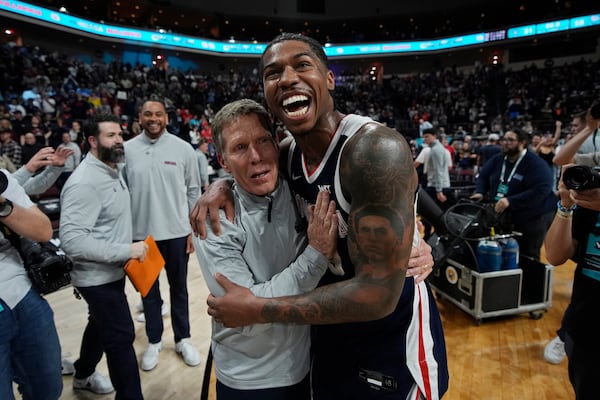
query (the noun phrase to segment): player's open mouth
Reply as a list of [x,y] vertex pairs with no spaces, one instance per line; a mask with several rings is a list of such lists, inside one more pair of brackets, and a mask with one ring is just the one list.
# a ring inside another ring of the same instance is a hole
[[309,108],[310,100],[307,96],[301,95],[294,95],[284,100],[282,105],[285,112],[288,117],[296,117],[301,116],[307,113]]

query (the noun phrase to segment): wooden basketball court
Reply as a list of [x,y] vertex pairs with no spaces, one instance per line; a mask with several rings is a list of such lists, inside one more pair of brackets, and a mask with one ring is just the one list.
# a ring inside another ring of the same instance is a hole
[[[449,302],[438,297],[438,302],[444,325],[450,372],[450,387],[444,399],[449,400],[573,400],[574,396],[568,379],[566,359],[559,365],[547,364],[543,358],[543,348],[554,335],[570,297],[574,264],[569,264],[554,268],[553,306],[539,320],[531,319],[528,313],[484,320],[479,327],[472,317]],[[149,372],[140,371],[145,400],[197,400],[201,397],[205,364],[192,368],[185,365],[179,356],[175,354],[170,319],[167,315],[163,340],[163,348],[157,368]],[[55,312],[55,318],[64,354],[76,359],[87,317],[85,301],[74,299],[71,288],[66,288],[47,297]],[[195,255],[190,258],[189,283],[192,339],[205,361],[210,343],[210,320],[206,312],[205,300],[208,294]],[[72,376],[64,376],[63,400],[79,399],[100,400],[114,399],[114,395],[97,395],[83,391],[72,391]],[[140,357],[147,344],[143,323],[135,322],[136,332],[135,348]],[[140,297],[128,283],[127,289],[134,319],[138,316],[134,307]],[[208,389],[208,399],[214,399],[214,375]],[[167,296],[167,283],[163,273],[161,277],[162,293]],[[98,368],[103,373],[108,373],[104,358]]]

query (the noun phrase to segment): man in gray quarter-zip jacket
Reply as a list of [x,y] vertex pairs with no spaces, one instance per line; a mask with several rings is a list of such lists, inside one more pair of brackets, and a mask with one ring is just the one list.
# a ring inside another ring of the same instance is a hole
[[[158,101],[151,100],[144,103],[139,114],[140,123],[143,128],[143,132],[125,143],[125,155],[126,159],[125,174],[131,195],[134,240],[142,240],[149,235],[153,236],[165,261],[165,270],[169,284],[171,304],[171,321],[173,329],[176,352],[181,355],[185,363],[191,367],[200,364],[200,355],[189,339],[191,335],[190,329],[187,278],[189,254],[193,251],[189,214],[200,194],[200,179],[198,169],[197,157],[191,145],[167,131],[168,117],[164,104]],[[146,323],[145,327],[149,345],[142,357],[141,368],[146,371],[151,370],[157,366],[162,345],[163,323],[161,312],[163,302],[160,293],[160,280],[158,279],[146,297],[142,299]]]

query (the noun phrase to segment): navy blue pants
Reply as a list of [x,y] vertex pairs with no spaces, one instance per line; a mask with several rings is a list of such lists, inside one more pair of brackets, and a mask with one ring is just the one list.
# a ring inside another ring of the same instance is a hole
[[88,304],[89,313],[88,322],[83,335],[79,358],[74,364],[76,378],[85,378],[93,373],[103,354],[105,352],[110,377],[116,392],[115,400],[128,399],[139,400],[143,399],[141,388],[137,359],[133,344],[135,337],[134,327],[129,306],[125,292],[125,278],[103,285],[88,287],[76,287],[79,292]]
[[[170,289],[171,319],[175,343],[190,336],[189,309],[187,285],[187,277],[189,256],[186,252],[187,241],[187,237],[156,241],[157,245],[165,261],[165,269]],[[157,280],[143,301],[146,324],[145,329],[150,343],[157,343],[161,341],[164,328],[161,312],[162,301],[159,280]]]

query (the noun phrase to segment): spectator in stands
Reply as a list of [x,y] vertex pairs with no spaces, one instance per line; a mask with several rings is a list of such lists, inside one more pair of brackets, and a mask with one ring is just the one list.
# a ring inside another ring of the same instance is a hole
[[45,114],[56,115],[56,100],[45,92],[44,91],[41,95],[40,105],[41,109],[41,112]]
[[450,153],[451,159],[451,164],[453,167],[453,161],[455,158],[455,151],[454,147],[450,144],[450,140],[447,134],[446,135],[445,133],[440,135],[440,141],[446,150]]
[[81,158],[81,150],[79,146],[71,141],[71,136],[69,132],[64,132],[62,135],[62,146],[68,149],[72,150],[72,154],[65,162],[64,166],[63,171],[57,180],[56,185],[59,191],[61,191],[64,185],[75,169],[80,164]]
[[500,139],[499,135],[495,133],[492,133],[488,135],[487,143],[478,149],[477,158],[477,164],[480,169],[484,165],[486,161],[502,151],[502,148],[499,144]]
[[48,145],[55,148],[59,146],[63,141],[63,133],[69,133],[69,129],[66,124],[63,116],[59,115],[54,119],[46,120],[46,126],[50,127],[51,134],[47,137],[47,141]]
[[23,106],[27,115],[32,115],[39,114],[40,110],[39,106],[35,103],[33,98],[29,98],[24,102]]
[[[197,149],[199,145],[200,139],[200,129],[199,122],[196,120],[191,120],[189,123],[189,128],[188,130],[189,134],[189,138],[188,140],[194,149]],[[208,139],[207,142],[205,143],[208,143]]]
[[81,129],[81,123],[77,120],[73,120],[71,123],[71,128],[70,126],[69,133],[71,138],[71,142],[77,144],[81,147],[83,146],[84,140],[83,133]]
[[424,132],[426,129],[430,129],[434,127],[433,126],[432,123],[425,119],[421,118],[419,120],[419,136],[422,137],[423,137]]
[[0,133],[4,132],[8,132],[11,133],[12,140],[16,139],[12,124],[9,118],[0,118]]
[[20,97],[15,96],[11,98],[9,105],[9,109],[11,114],[16,115],[16,113],[20,113],[23,117],[27,115],[27,113],[23,105],[19,104],[19,99]]
[[534,150],[549,166],[551,168],[554,181],[553,185],[553,189],[556,189],[558,184],[558,170],[553,162],[556,147],[561,137],[562,129],[562,122],[559,120],[555,120],[555,130],[554,134],[546,133],[543,134],[539,142],[534,149]]
[[[471,141],[463,141],[456,153],[456,158],[455,165],[458,170],[466,170],[473,171],[475,166],[476,166],[477,154],[472,151]],[[469,137],[467,134],[467,138]]]
[[[41,122],[41,121],[38,115],[32,115],[27,126],[28,132],[32,132],[36,138],[36,142],[45,146],[48,144],[47,140],[51,133],[51,130],[46,128]],[[24,141],[24,137],[21,137],[21,140]]]
[[5,156],[11,161],[14,167],[18,169],[22,164],[22,151],[21,147],[12,137],[12,130],[4,130],[0,132],[0,155]]
[[25,133],[29,132],[28,129],[28,125],[24,117],[25,117],[21,111],[17,110],[13,115],[11,119],[11,124],[13,128],[14,134],[18,137],[14,140],[17,140],[22,145],[22,137]]
[[24,144],[21,148],[22,152],[22,163],[25,164],[42,148],[45,147],[41,144],[37,143],[34,133],[29,132],[24,135]]
[[[580,154],[592,153],[595,152],[600,151],[600,138],[598,138],[594,135],[590,135],[586,137],[586,138],[577,149],[576,152]],[[574,139],[578,134],[584,130],[588,124],[587,123],[586,115],[587,111],[583,111],[573,115],[570,127],[570,132],[573,136]],[[590,128],[592,130],[588,133],[592,133],[596,132],[594,129]]]
[[77,92],[75,96],[72,100],[69,105],[71,110],[71,117],[78,120],[85,120],[88,116],[88,111],[90,110],[91,106],[84,97],[82,93]]

